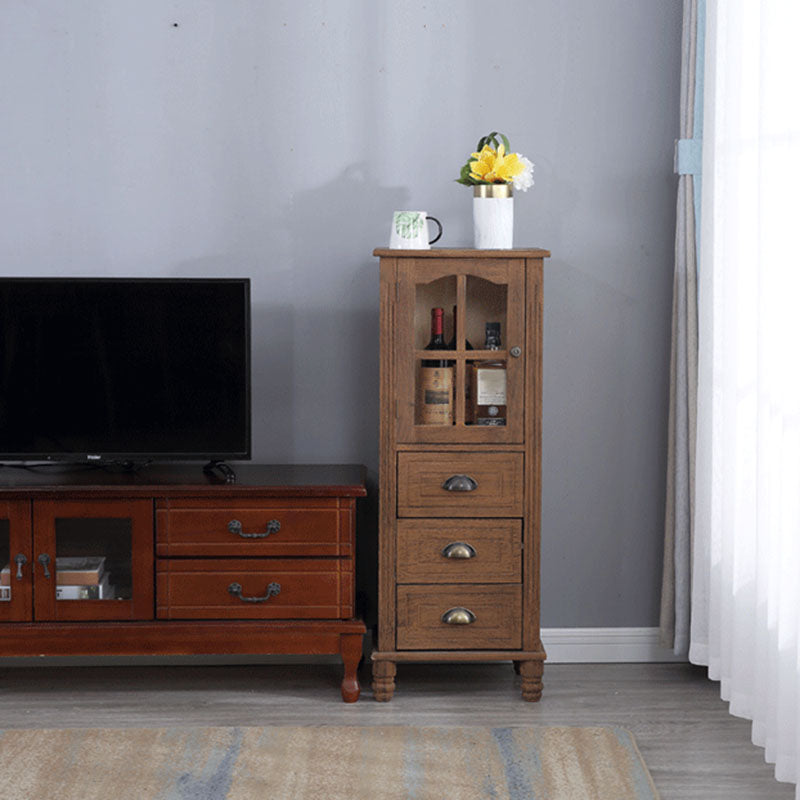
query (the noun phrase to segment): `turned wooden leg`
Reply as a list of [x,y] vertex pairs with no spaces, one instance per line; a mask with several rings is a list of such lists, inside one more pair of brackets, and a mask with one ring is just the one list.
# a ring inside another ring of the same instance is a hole
[[511,663],[513,663],[513,667],[515,674],[519,675],[520,673],[520,668],[521,662],[517,660],[515,660]]
[[360,695],[360,687],[358,679],[358,666],[362,656],[362,649],[363,637],[359,634],[341,634],[340,639],[340,650],[344,668],[344,675],[341,687],[341,692],[344,702],[349,703],[357,702]]
[[373,664],[373,685],[374,700],[382,702],[386,702],[391,700],[393,696],[395,685],[396,666],[395,663],[386,661],[375,661]]
[[544,662],[540,660],[533,661],[524,661],[520,662],[520,673],[522,677],[522,696],[523,700],[533,702],[540,700],[543,688],[542,679]]

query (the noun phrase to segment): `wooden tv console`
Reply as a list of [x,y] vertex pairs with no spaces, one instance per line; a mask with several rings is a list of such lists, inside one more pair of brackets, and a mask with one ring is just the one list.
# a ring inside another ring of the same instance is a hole
[[355,499],[365,496],[364,467],[353,465],[271,466],[251,464],[235,465],[236,483],[204,473],[200,464],[154,464],[135,472],[45,466],[34,469],[3,467],[0,471],[0,656],[258,654],[340,654],[344,665],[341,695],[347,703],[359,699],[358,671],[365,625],[354,617]]

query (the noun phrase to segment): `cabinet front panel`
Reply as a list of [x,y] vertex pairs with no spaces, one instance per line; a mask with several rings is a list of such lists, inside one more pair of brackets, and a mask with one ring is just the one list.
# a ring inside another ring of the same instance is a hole
[[151,500],[35,500],[33,505],[34,583],[34,619],[39,620],[79,621],[86,620],[145,620],[154,618],[153,585],[153,504]]
[[18,622],[29,621],[32,617],[32,559],[30,513],[30,503],[25,501],[0,501],[0,621],[9,621]]
[[512,583],[521,581],[522,522],[518,520],[465,520],[461,521],[429,519],[411,520],[398,521],[397,544],[397,582],[402,583]]
[[485,586],[465,584],[456,586],[397,586],[397,646],[398,650],[499,649],[519,649],[522,645],[522,586],[505,585]]
[[404,517],[521,517],[523,513],[523,454],[518,452],[498,453],[441,452],[437,453],[401,452],[398,456],[398,515]]
[[159,559],[157,563],[157,617],[163,619],[323,619],[350,618],[353,613],[353,592],[352,569],[350,560],[326,559],[274,559],[182,560]]
[[335,506],[327,508],[298,508],[279,503],[254,506],[234,502],[230,504],[182,507],[171,504],[157,509],[157,551],[159,556],[215,556],[219,557],[262,556],[328,556],[351,555],[348,526],[341,526],[341,513]]

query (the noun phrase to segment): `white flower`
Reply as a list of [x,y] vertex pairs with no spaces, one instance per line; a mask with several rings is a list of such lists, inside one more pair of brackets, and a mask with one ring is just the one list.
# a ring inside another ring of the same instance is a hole
[[523,172],[513,178],[513,185],[515,190],[520,191],[527,191],[534,183],[532,175],[534,165],[530,160],[523,156],[519,156],[519,160],[524,166]]

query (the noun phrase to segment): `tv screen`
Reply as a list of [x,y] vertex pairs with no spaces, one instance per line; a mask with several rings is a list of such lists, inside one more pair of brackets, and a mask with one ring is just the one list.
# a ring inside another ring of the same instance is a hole
[[24,279],[0,279],[0,460],[56,460],[245,459],[250,457],[250,324],[249,279]]

